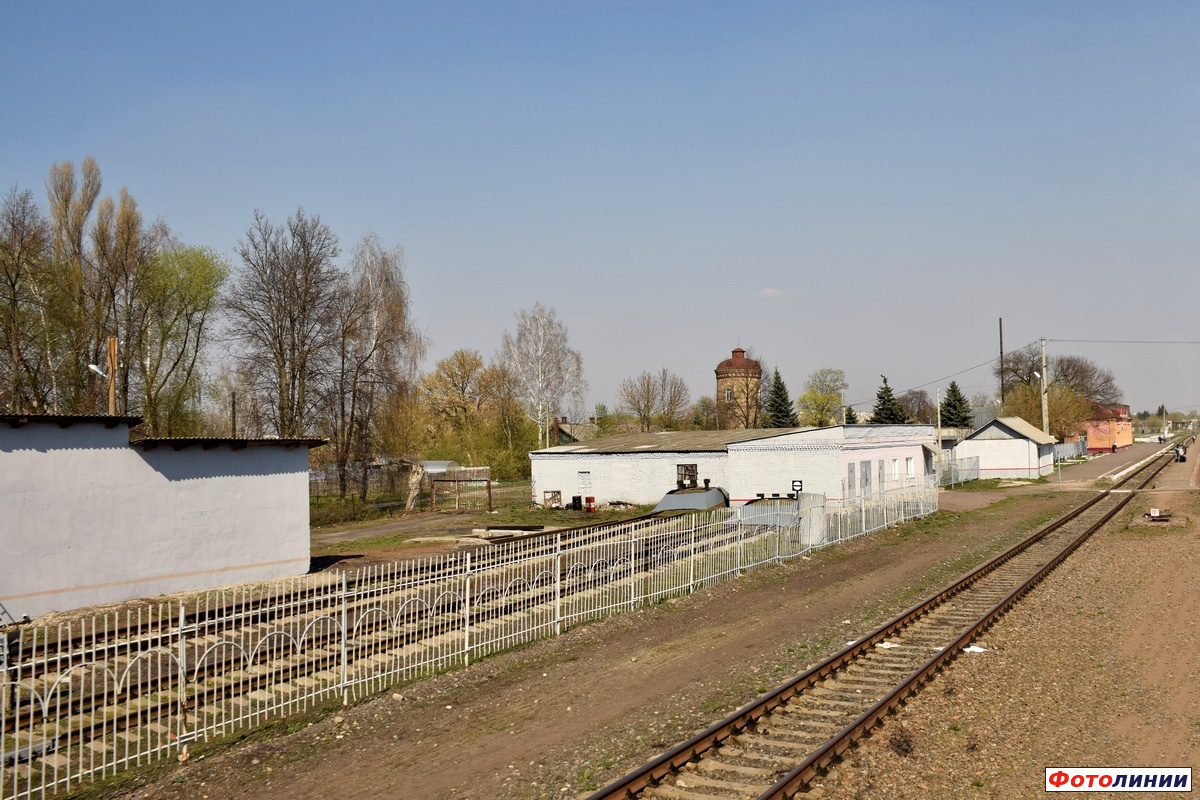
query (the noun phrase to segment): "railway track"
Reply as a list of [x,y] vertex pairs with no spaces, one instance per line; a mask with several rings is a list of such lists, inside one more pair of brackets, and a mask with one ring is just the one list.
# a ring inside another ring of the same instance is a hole
[[1172,459],[1164,455],[1039,531],[815,666],[590,796],[588,800],[671,798],[679,800],[713,800],[736,797],[775,800],[797,796],[849,747],[912,694],[1133,498],[1133,491],[1146,487]]

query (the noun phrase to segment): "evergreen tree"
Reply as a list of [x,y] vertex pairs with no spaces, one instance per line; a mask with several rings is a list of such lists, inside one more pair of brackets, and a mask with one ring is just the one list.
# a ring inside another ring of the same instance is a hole
[[956,382],[952,381],[941,404],[941,423],[944,427],[959,428],[973,427],[973,411],[970,403],[962,393]]
[[780,375],[779,371],[775,368],[765,407],[764,428],[780,428],[799,427],[799,420],[785,384]]
[[877,393],[877,398],[873,409],[871,421],[874,424],[906,424],[910,418],[904,406],[895,397],[885,375],[881,376],[883,382]]
[[857,414],[851,406],[847,406],[845,410],[845,424],[849,425],[852,424],[859,424],[859,418]]

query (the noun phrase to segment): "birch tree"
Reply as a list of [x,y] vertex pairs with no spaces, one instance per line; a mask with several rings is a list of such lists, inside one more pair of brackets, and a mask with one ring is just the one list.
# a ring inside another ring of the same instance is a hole
[[546,446],[550,417],[557,414],[564,400],[569,399],[580,405],[586,386],[582,373],[582,359],[579,352],[569,347],[567,327],[557,319],[555,309],[544,306],[539,302],[530,310],[517,312],[517,329],[515,335],[504,331],[501,347],[502,360],[519,386],[526,414],[539,428],[539,447]]

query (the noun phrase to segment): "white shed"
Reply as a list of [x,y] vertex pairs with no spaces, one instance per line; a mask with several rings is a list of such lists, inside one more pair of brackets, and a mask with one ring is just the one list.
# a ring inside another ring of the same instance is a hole
[[309,566],[308,451],[325,440],[176,438],[129,440],[129,427],[142,421],[135,417],[19,415],[0,416],[0,624],[78,607],[307,573]]
[[823,494],[831,500],[872,496],[881,489],[923,483],[929,468],[923,445],[934,438],[932,425],[852,425],[821,428],[662,432],[626,434],[548,448],[530,453],[535,502],[568,504],[573,497],[592,498],[600,505],[616,502],[652,505],[681,483],[701,486],[705,480],[728,491],[731,505],[741,504],[762,496],[785,496],[794,491]]
[[960,460],[973,457],[979,458],[979,473],[981,478],[1035,478],[1052,473],[1055,439],[1019,417],[995,418],[970,434],[955,446],[955,457]]

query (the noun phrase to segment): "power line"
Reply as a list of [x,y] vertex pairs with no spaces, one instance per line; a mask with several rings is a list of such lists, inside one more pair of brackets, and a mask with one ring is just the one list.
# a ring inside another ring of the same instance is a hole
[[1048,338],[1046,342],[1067,343],[1092,343],[1115,344],[1151,344],[1155,345],[1166,344],[1200,345],[1200,341],[1194,340],[1095,340],[1073,339],[1052,339]]
[[[953,378],[991,364],[998,360],[998,357],[992,357],[985,361],[971,367],[964,369],[952,374],[945,376],[905,389],[901,394],[919,389],[936,384],[948,379]],[[872,401],[868,400],[856,401],[846,404],[852,406],[856,404],[864,404]],[[1025,345],[1017,349],[1022,349],[1036,342],[1036,340]]]

